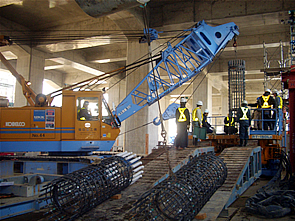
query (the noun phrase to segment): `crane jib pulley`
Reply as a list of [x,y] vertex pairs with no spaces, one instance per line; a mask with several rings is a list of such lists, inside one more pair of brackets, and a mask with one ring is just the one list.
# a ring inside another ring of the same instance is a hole
[[[152,104],[183,84],[199,73],[205,67],[212,62],[213,59],[221,49],[225,47],[229,41],[239,34],[237,25],[233,22],[214,27],[208,25],[203,21],[198,23],[197,27],[190,29],[190,34],[183,38],[178,44],[173,47],[168,43],[168,48],[162,52],[162,59],[158,61],[156,65],[145,77],[126,97],[117,107],[113,113],[121,122],[129,117],[144,107]],[[148,88],[147,90],[141,88]]]

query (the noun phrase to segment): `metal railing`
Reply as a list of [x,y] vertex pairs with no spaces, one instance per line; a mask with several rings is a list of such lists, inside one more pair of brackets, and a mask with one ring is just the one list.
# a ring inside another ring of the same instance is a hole
[[258,109],[252,109],[250,110],[253,117],[251,123],[251,127],[250,134],[263,134],[278,135],[282,135],[283,131],[284,131],[283,126],[283,114],[281,109],[277,109],[265,108],[260,109],[256,108]]

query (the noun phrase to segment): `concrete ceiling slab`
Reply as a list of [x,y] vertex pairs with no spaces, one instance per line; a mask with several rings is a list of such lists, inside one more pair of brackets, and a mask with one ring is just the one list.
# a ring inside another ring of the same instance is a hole
[[[23,47],[29,45],[39,50],[48,52],[48,58],[46,62],[46,72],[55,71],[71,76],[79,76],[79,80],[82,72],[86,79],[90,76],[99,75],[109,68],[124,65],[126,60],[126,51],[128,39],[138,39],[143,33],[143,10],[139,7],[121,11],[97,18],[87,15],[74,0],[40,0],[36,1],[28,0],[2,0],[0,6],[0,13],[2,18],[0,22],[1,32],[15,37],[15,43]],[[212,26],[234,21],[239,27],[240,34],[237,39],[238,47],[234,48],[230,42],[214,66],[210,71],[210,75],[227,82],[227,61],[234,59],[246,59],[246,78],[247,84],[251,82],[255,90],[262,87],[261,83],[264,79],[264,74],[260,71],[263,67],[263,42],[265,42],[270,57],[274,60],[279,60],[281,54],[277,53],[280,39],[283,43],[284,56],[288,56],[290,38],[288,20],[288,10],[295,8],[295,1],[288,0],[260,1],[227,1],[221,0],[213,1],[169,0],[151,0],[147,5],[148,12],[149,26],[163,32],[156,41],[160,44],[175,36],[181,31],[193,26],[197,22],[203,19]],[[73,54],[66,57],[66,53]],[[250,92],[256,94],[254,90]],[[80,59],[71,59],[77,57]]]

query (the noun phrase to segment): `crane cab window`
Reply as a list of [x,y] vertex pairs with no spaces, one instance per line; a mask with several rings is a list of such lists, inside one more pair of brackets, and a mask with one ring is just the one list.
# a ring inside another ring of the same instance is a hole
[[99,113],[99,109],[98,98],[96,97],[78,97],[76,102],[77,104],[77,119],[81,121],[97,121],[98,119]]
[[109,107],[105,99],[106,98],[102,98],[102,122],[106,123],[107,124],[111,125],[112,119],[112,115]]

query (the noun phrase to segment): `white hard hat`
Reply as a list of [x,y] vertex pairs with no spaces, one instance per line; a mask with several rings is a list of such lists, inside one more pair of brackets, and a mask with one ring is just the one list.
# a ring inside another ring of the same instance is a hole
[[245,99],[244,101],[243,99],[242,104],[246,104],[247,106],[248,103]]
[[274,95],[275,93],[278,94],[278,90],[276,89],[274,89],[273,92]]
[[203,105],[203,102],[202,101],[198,101],[197,104],[198,105]]
[[186,103],[187,101],[183,96],[180,100],[181,103]]
[[207,109],[205,109],[204,113],[209,113],[209,110]]
[[266,89],[265,92],[267,92],[271,93],[271,90],[270,89]]

